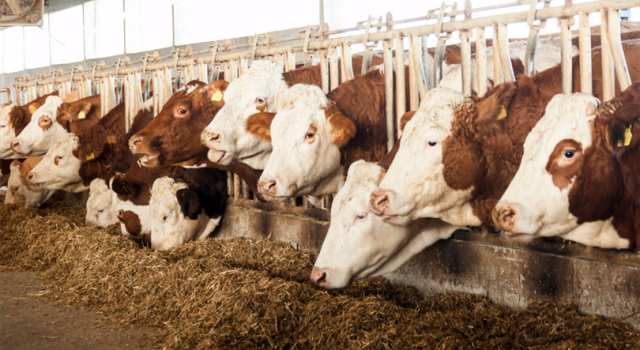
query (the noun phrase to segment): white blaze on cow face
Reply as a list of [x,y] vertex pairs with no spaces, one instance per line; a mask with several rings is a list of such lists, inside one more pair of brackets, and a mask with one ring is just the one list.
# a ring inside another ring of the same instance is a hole
[[12,150],[22,155],[43,156],[58,138],[59,138],[69,133],[66,129],[56,122],[57,116],[57,110],[63,101],[57,96],[49,96],[46,100],[44,104],[33,113],[31,120],[25,128],[11,143]]
[[88,226],[95,226],[106,227],[118,222],[116,215],[115,205],[118,201],[116,193],[111,190],[104,179],[94,179],[90,185],[90,193],[87,202],[86,208],[87,210],[85,224]]
[[570,212],[569,193],[583,164],[585,152],[589,154],[592,142],[595,112],[599,104],[598,99],[587,94],[575,93],[555,96],[547,106],[545,114],[528,135],[524,144],[524,152],[521,164],[514,178],[494,210],[494,219],[501,228],[512,233],[539,236],[557,236],[587,244],[610,248],[628,248],[628,240],[619,238],[615,232],[610,220],[590,222],[579,224],[577,217]]
[[4,204],[14,204],[33,208],[38,207],[51,197],[54,193],[54,191],[49,191],[45,190],[35,191],[30,190],[20,179],[20,169],[22,165],[19,161],[14,161],[11,165],[11,173],[7,185],[8,189]]
[[[315,86],[299,84],[292,87],[281,96],[280,109],[271,123],[271,135],[273,151],[261,176],[259,184],[259,191],[269,200],[283,200],[288,197],[293,197],[307,194],[315,196],[320,196],[337,192],[344,182],[342,166],[340,164],[340,146],[334,143],[335,134],[339,133],[343,136],[353,130],[338,130],[333,127],[329,119],[334,115],[328,115],[326,110],[329,106],[329,102],[322,90]],[[335,109],[337,118],[345,118]]]
[[268,61],[255,61],[245,74],[230,83],[224,94],[225,103],[213,120],[203,132],[203,143],[210,148],[209,159],[214,162],[229,164],[234,158],[256,169],[264,169],[271,152],[271,143],[255,136],[248,132],[246,128],[247,119],[252,115],[261,112],[277,112],[277,101],[281,93],[287,89],[282,73],[276,65]]
[[472,214],[469,202],[474,187],[462,190],[455,190],[448,186],[443,175],[443,142],[451,136],[451,130],[454,119],[454,108],[463,101],[463,95],[450,89],[439,88],[429,91],[413,118],[406,124],[398,152],[380,186],[372,195],[370,204],[376,213],[383,216],[387,221],[402,225],[419,218],[438,218],[455,225],[466,226],[480,224],[480,220]]
[[12,140],[16,137],[14,128],[10,123],[10,117],[9,113],[16,107],[12,104],[7,104],[0,106],[0,159],[15,159],[19,156],[11,149],[10,144]]
[[399,226],[386,223],[380,217],[373,215],[368,206],[370,195],[384,175],[384,169],[377,164],[358,161],[351,165],[345,184],[335,197],[331,212],[331,225],[313,269],[311,279],[320,286],[326,289],[336,289],[345,287],[354,280],[380,275],[394,271],[414,255],[439,240],[448,238],[458,227],[447,224],[437,219],[417,221],[408,226]]
[[[151,190],[150,212],[152,216],[151,243],[152,249],[165,250],[180,246],[192,240],[201,240],[207,237],[215,228],[219,224],[221,217],[213,219],[207,216],[192,192],[188,194],[189,188],[185,183],[177,183],[169,177],[164,177],[155,181]],[[179,202],[178,196],[183,196],[183,203]]]
[[72,134],[61,136],[48,151],[39,164],[27,175],[27,179],[32,183],[37,184],[43,184],[45,189],[52,190],[63,190],[71,192],[81,192],[89,189],[84,183],[79,173],[81,162],[72,152],[78,147],[78,137]]

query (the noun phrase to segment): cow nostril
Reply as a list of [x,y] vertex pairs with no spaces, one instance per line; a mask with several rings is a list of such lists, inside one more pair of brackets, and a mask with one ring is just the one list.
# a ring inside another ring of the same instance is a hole
[[138,146],[141,142],[141,139],[139,138],[135,138],[137,139],[134,139],[132,143],[133,143],[134,146]]
[[34,175],[30,173],[29,173],[27,176],[27,180],[31,181],[32,179],[33,181]]
[[383,194],[378,194],[374,199],[374,204],[377,209],[382,212],[383,211],[387,209],[389,204],[389,198],[387,194],[385,193],[381,193]]
[[313,271],[312,276],[311,278],[314,283],[319,286],[323,286],[326,282],[326,280],[327,276],[326,271]]
[[276,195],[275,194],[277,190],[277,184],[275,180],[266,180],[261,182],[261,184],[260,188],[262,189],[263,193],[267,193],[272,195]]
[[220,139],[220,134],[218,133],[210,133],[210,140],[213,141],[219,141]]
[[12,141],[11,143],[11,147],[15,149],[19,149],[20,146],[20,142],[18,141]]
[[506,206],[500,208],[496,211],[494,215],[496,223],[504,230],[508,231],[512,229],[515,223],[517,212],[511,207]]

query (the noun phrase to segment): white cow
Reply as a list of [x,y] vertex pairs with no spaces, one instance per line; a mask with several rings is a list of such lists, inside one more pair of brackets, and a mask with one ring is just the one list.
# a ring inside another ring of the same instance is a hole
[[52,147],[49,148],[42,160],[37,166],[32,169],[27,178],[31,183],[44,186],[45,189],[52,190],[63,190],[69,192],[82,192],[88,190],[90,187],[85,185],[83,180],[80,176],[79,171],[82,163],[78,157],[73,153],[78,147],[79,138],[73,134],[66,134],[56,140]]
[[56,122],[58,107],[64,102],[57,96],[49,96],[46,100],[44,104],[33,113],[31,120],[22,132],[15,139],[11,141],[11,147],[13,151],[21,155],[43,156],[58,138],[69,133],[61,124]]
[[166,250],[182,245],[193,240],[203,240],[217,227],[221,220],[221,216],[217,218],[211,218],[205,214],[195,193],[184,184],[168,177],[162,177],[154,182],[151,190],[150,213],[152,213],[151,238],[151,245],[153,249]]
[[[13,161],[11,165],[11,173],[8,182],[8,189],[4,204],[15,204],[28,207],[39,207],[51,197],[56,192],[40,189],[35,189],[31,188],[21,179],[21,171],[25,167],[31,168],[29,164],[24,164],[19,161]],[[23,174],[27,172],[22,171]]]
[[354,280],[381,275],[394,271],[416,254],[441,239],[448,239],[453,232],[460,228],[435,219],[418,220],[407,226],[399,226],[386,223],[379,217],[372,214],[368,206],[369,199],[371,194],[385,174],[384,168],[376,164],[359,161],[351,165],[345,184],[336,196],[331,209],[331,224],[311,274],[311,279],[320,286],[326,289],[337,289],[345,287]]
[[[633,220],[617,212],[614,208],[620,205],[637,220],[637,197],[634,205],[625,194],[620,168],[627,166],[627,162],[617,163],[612,147],[616,142],[613,136],[614,132],[608,126],[612,118],[599,119],[595,116],[600,100],[588,94],[557,94],[547,106],[545,114],[527,136],[524,146],[524,154],[518,171],[493,212],[494,219],[501,228],[512,233],[539,236],[557,236],[587,245],[608,248],[630,248],[630,240],[637,241],[637,227],[630,236],[628,227],[634,227]],[[637,184],[639,175],[637,168],[629,172]],[[618,148],[632,147],[623,143]],[[638,115],[637,103],[633,108]],[[637,89],[640,90],[640,83],[636,83]],[[619,150],[618,155],[626,150]]]

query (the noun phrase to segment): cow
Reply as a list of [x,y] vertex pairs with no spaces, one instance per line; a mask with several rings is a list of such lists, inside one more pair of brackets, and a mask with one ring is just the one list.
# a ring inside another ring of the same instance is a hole
[[[467,98],[452,90],[436,89],[430,91],[413,118],[407,123],[401,146],[387,174],[377,190],[372,193],[370,204],[373,212],[396,224],[405,224],[412,220],[424,217],[439,218],[451,224],[463,226],[494,225],[492,211],[518,169],[522,157],[525,137],[543,115],[547,104],[555,95],[561,92],[561,68],[559,65],[532,76],[519,76],[517,81],[499,85],[491,90],[482,98],[473,97]],[[626,41],[623,46],[633,82],[640,79],[640,41]],[[595,48],[592,53],[594,95],[602,97],[602,81],[600,48]],[[573,74],[573,90],[580,91],[579,55],[572,60]]]
[[[214,81],[209,86],[199,81],[191,81],[184,88],[178,91],[168,100],[160,113],[139,132],[129,140],[129,147],[134,154],[142,155],[141,164],[147,167],[160,166],[181,166],[189,168],[198,168],[202,167],[215,168],[236,173],[245,181],[253,192],[257,193],[257,181],[261,172],[257,171],[242,163],[233,160],[228,166],[210,162],[207,157],[208,148],[204,147],[197,137],[193,138],[193,130],[201,130],[209,124],[224,103],[222,96],[229,83],[225,81]],[[179,114],[182,109],[185,114]]]
[[8,189],[4,204],[15,204],[28,207],[39,207],[51,197],[55,191],[51,191],[33,188],[30,183],[26,181],[25,176],[34,166],[40,162],[41,158],[29,157],[23,162],[14,159],[11,165],[11,172],[8,184]]
[[331,208],[331,224],[311,274],[311,280],[324,289],[339,289],[345,287],[354,280],[377,276],[394,271],[416,254],[441,239],[448,239],[459,227],[450,225],[436,219],[419,219],[407,226],[399,226],[388,223],[372,213],[368,206],[370,195],[384,176],[386,170],[381,165],[360,160],[351,165],[344,185],[336,195]]
[[498,228],[516,234],[536,236],[558,236],[590,246],[608,248],[640,250],[640,82],[636,82],[621,94],[599,108],[599,99],[582,93],[556,95],[547,106],[545,114],[525,139],[522,164],[492,213]]
[[10,143],[15,137],[21,133],[31,120],[32,114],[45,103],[46,99],[51,96],[58,96],[58,90],[50,94],[44,95],[22,106],[18,106],[8,103],[0,106],[0,159],[11,159],[24,158],[14,153],[10,146]]
[[36,110],[30,122],[24,129],[15,139],[11,141],[11,149],[16,153],[20,155],[43,156],[56,140],[62,136],[71,133],[79,135],[85,132],[95,124],[100,121],[100,96],[96,95],[70,103],[63,102],[58,96],[49,96],[41,107]]
[[98,177],[107,181],[118,172],[126,172],[134,160],[134,156],[128,148],[128,141],[131,136],[143,128],[153,117],[152,105],[148,100],[142,109],[138,111],[134,119],[129,132],[125,133],[125,104],[121,103],[109,112],[95,125],[82,135],[68,134],[57,140],[47,153],[43,159],[28,175],[28,180],[35,184],[42,184],[45,189],[64,190],[70,192],[80,192],[88,190],[91,182]]
[[[277,101],[282,93],[295,84],[308,84],[321,86],[320,65],[314,66],[282,73],[275,64],[265,60],[259,60],[253,62],[248,71],[230,84],[224,94],[225,105],[221,109],[217,115],[201,134],[202,144],[210,148],[209,159],[213,162],[221,163],[226,165],[235,159],[243,162],[255,169],[264,169],[271,150],[270,142],[258,138],[246,129],[248,118],[256,113],[263,112],[276,113],[278,106]],[[353,64],[356,77],[359,73],[357,61],[361,65],[362,57],[353,57]],[[374,56],[372,60],[372,65],[378,65],[384,63],[380,57]]]
[[[226,180],[221,176],[218,182],[214,182],[215,191],[205,188],[205,183],[201,184],[200,191],[193,190],[184,182],[175,180],[169,177],[163,177],[155,181],[151,190],[150,212],[152,217],[151,248],[159,250],[167,250],[181,245],[193,240],[201,240],[206,238],[219,224],[222,218],[222,213],[226,200]],[[202,168],[191,171],[201,172]],[[225,172],[218,171],[222,176]]]

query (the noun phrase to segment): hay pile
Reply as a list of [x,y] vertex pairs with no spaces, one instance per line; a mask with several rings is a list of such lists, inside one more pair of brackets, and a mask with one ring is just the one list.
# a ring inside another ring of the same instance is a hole
[[397,286],[381,278],[359,281],[341,292],[325,292],[313,287],[308,278],[314,260],[312,256],[294,251],[288,244],[244,239],[210,240],[189,244],[169,252],[156,252],[120,236],[116,225],[106,229],[84,227],[84,210],[51,204],[40,210],[0,205],[0,218],[3,227],[0,239],[0,262],[2,270],[42,270],[50,280],[47,297],[63,303],[102,312],[109,320],[123,325],[161,328],[158,346],[170,348],[223,348],[370,349],[524,348],[544,349],[581,347],[619,349],[638,347],[640,335],[624,322],[593,316],[582,316],[573,305],[537,301],[519,313],[494,304],[481,296],[457,294],[440,294],[423,300],[415,289]]

